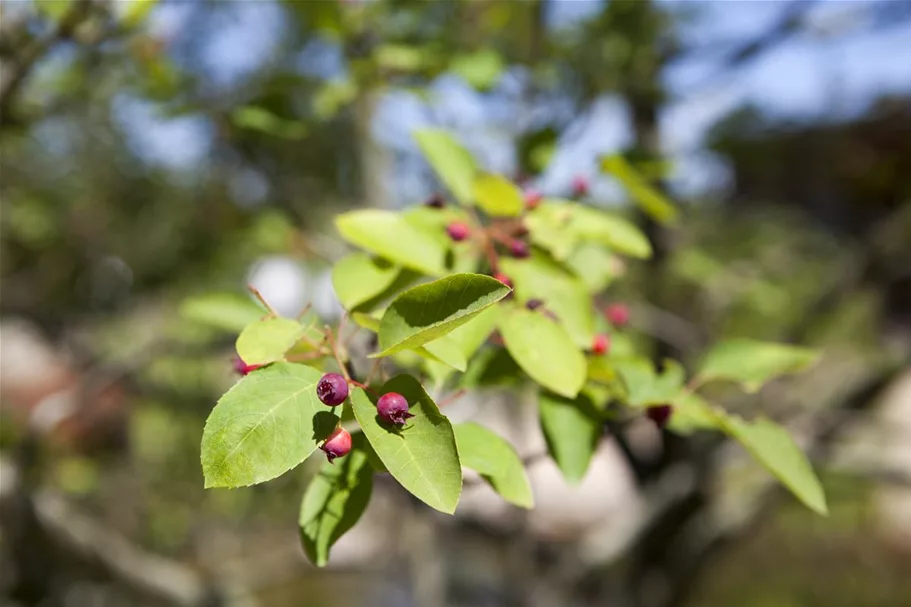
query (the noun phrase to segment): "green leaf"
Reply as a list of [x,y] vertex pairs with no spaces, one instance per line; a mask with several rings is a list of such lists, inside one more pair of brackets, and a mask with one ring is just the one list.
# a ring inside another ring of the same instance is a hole
[[300,121],[284,119],[263,108],[252,106],[245,106],[234,110],[231,116],[232,121],[239,127],[259,131],[278,138],[293,140],[299,140],[307,134],[307,127]]
[[254,322],[243,329],[236,341],[236,350],[241,359],[248,364],[266,364],[281,359],[284,355],[304,333],[305,329],[301,324],[293,320],[279,317],[271,317]]
[[467,366],[467,362],[458,345],[449,338],[449,336],[445,336],[436,340],[426,343],[422,348],[428,352],[441,362],[459,371],[464,372]]
[[651,185],[637,173],[622,156],[616,155],[603,158],[601,162],[602,170],[616,178],[625,188],[641,208],[656,220],[663,223],[671,223],[677,218],[677,209],[669,202],[667,198]]
[[506,312],[500,322],[499,328],[509,353],[516,362],[534,381],[558,394],[571,398],[577,395],[585,382],[587,367],[584,355],[573,343],[572,339],[563,327],[543,314],[519,308]]
[[819,356],[817,352],[811,349],[785,344],[757,341],[746,339],[733,339],[716,343],[704,357],[699,368],[698,376],[702,381],[721,380],[739,381],[748,392],[756,392],[763,383],[779,375],[800,372],[815,363]]
[[443,130],[435,129],[423,129],[415,132],[415,138],[425,157],[440,179],[460,203],[467,205],[471,203],[473,195],[473,182],[478,169],[473,158],[469,152],[457,142],[451,134]]
[[482,49],[476,52],[457,55],[451,61],[450,68],[453,72],[461,77],[471,86],[482,91],[489,89],[498,81],[505,67],[501,55],[493,49]]
[[416,379],[407,375],[400,375],[387,382],[377,393],[396,392],[405,397],[410,405],[409,412],[414,415],[402,429],[379,422],[375,405],[376,396],[359,389],[352,391],[352,403],[355,416],[370,444],[391,475],[407,490],[433,508],[450,514],[455,511],[461,493],[462,477],[457,448],[452,426]]
[[477,177],[473,183],[473,194],[477,205],[489,215],[495,217],[512,217],[520,215],[524,207],[524,202],[521,190],[510,181],[500,175],[484,174]]
[[337,296],[341,304],[347,309],[351,310],[379,295],[393,283],[402,269],[381,258],[377,258],[361,253],[352,253],[339,260],[334,266],[332,272],[332,281]]
[[466,323],[453,330],[446,336],[457,345],[463,356],[467,359],[471,358],[486,341],[493,331],[502,313],[502,309],[498,306],[491,306],[478,314]]
[[430,275],[441,275],[445,273],[445,259],[446,247],[441,246],[440,242],[423,233],[407,222],[403,216],[391,211],[369,209],[346,213],[336,217],[336,226],[343,237],[353,244],[402,266]]
[[560,199],[547,199],[537,208],[529,213],[526,220],[533,242],[550,251],[557,260],[566,260],[573,251],[577,243],[587,241],[599,243],[618,253],[637,258],[647,258],[652,254],[651,246],[646,236],[632,223],[616,215]]
[[59,22],[66,16],[70,9],[71,4],[75,4],[70,0],[42,0],[33,3],[34,8],[41,14],[55,22]]
[[651,362],[647,359],[638,357],[612,359],[611,364],[623,381],[627,392],[627,405],[634,407],[645,407],[653,405],[670,404],[678,397],[685,380],[685,373],[683,367],[675,361],[668,359],[664,361],[664,372],[658,376]]
[[539,399],[539,410],[541,426],[546,440],[549,452],[569,483],[578,483],[585,475],[602,433],[602,424],[596,411],[588,396],[583,393],[573,400],[547,392],[541,392]]
[[461,386],[465,388],[475,388],[491,386],[514,386],[520,382],[521,369],[506,349],[498,347],[482,348],[471,361],[465,374],[461,379]]
[[410,288],[395,298],[385,312],[381,321],[378,335],[380,351],[371,357],[386,356],[402,350],[415,348],[437,339],[472,319],[482,311],[507,295],[511,290],[493,278],[478,274],[456,274]]
[[316,476],[309,484],[302,500],[299,516],[300,537],[306,555],[315,566],[322,567],[327,564],[330,549],[343,534],[352,528],[366,509],[371,495],[373,482],[373,470],[368,459],[368,454],[357,442],[366,442],[361,432],[352,436],[354,446],[349,454],[333,463],[325,462]]
[[256,303],[250,298],[231,293],[213,293],[189,297],[181,304],[179,312],[182,317],[199,323],[206,324],[231,333],[239,333],[247,326],[267,314],[267,311]]
[[315,387],[323,373],[310,367],[284,362],[277,362],[242,378],[220,399],[207,420],[202,439],[201,460],[206,487],[239,487],[263,482],[275,478],[300,464],[334,428],[338,418],[317,399]]
[[501,270],[512,279],[517,298],[522,303],[534,298],[542,300],[546,309],[556,314],[560,323],[568,332],[576,345],[582,348],[590,347],[594,332],[595,320],[589,292],[583,281],[564,270],[544,255],[534,251],[533,257],[526,259],[503,258],[500,262]]
[[565,264],[585,285],[590,293],[596,293],[604,290],[613,282],[617,275],[615,257],[601,245],[590,242],[583,242],[574,248],[572,252],[565,260]]
[[159,0],[132,0],[122,14],[121,21],[126,28],[133,28],[143,23]]
[[711,405],[696,393],[687,393],[674,399],[673,400],[673,412],[667,426],[670,431],[683,435],[688,435],[699,430],[709,430],[718,429],[721,424]]
[[549,203],[545,202],[532,211],[528,212],[525,218],[525,224],[529,230],[531,242],[548,251],[558,260],[565,260],[571,254],[579,240],[577,236],[570,228],[573,203]]
[[522,461],[511,445],[496,433],[476,423],[462,423],[454,427],[459,456],[463,466],[476,471],[507,501],[520,507],[533,508],[533,497],[529,481]]
[[775,476],[799,499],[808,507],[818,513],[824,515],[828,513],[824,491],[811,466],[802,452],[785,429],[764,417],[748,422],[734,415],[727,415],[720,418],[726,431],[737,440],[765,467]]

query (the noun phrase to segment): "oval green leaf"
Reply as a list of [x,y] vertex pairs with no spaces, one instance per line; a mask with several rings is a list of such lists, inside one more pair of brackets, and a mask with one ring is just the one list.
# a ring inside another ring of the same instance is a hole
[[180,306],[180,315],[189,320],[214,327],[232,333],[238,333],[250,324],[258,320],[267,314],[266,310],[249,298],[233,293],[210,293],[187,298]]
[[377,415],[375,403],[376,396],[359,389],[354,390],[351,397],[355,416],[371,446],[390,474],[407,490],[433,508],[451,514],[455,511],[461,493],[462,477],[457,448],[452,426],[416,379],[407,375],[400,375],[387,382],[377,393],[396,392],[404,396],[410,404],[409,412],[414,415],[403,428],[396,428],[380,421]]
[[307,488],[302,500],[299,516],[299,526],[301,541],[306,555],[315,566],[322,567],[327,564],[330,549],[341,536],[353,527],[368,506],[373,484],[373,468],[369,461],[367,452],[358,443],[364,443],[363,434],[358,433],[353,436],[354,447],[349,454],[333,463],[325,462]]
[[317,399],[315,387],[323,373],[311,367],[278,361],[243,378],[220,399],[207,420],[202,439],[201,460],[206,487],[240,487],[268,481],[294,468],[316,449],[320,441],[324,440],[336,425],[338,417]]
[[241,359],[248,364],[266,364],[281,359],[305,332],[305,327],[293,320],[279,317],[270,317],[256,322],[249,325],[241,332],[236,341],[236,350]]
[[621,183],[641,209],[657,221],[664,223],[671,223],[677,218],[677,209],[662,193],[648,183],[622,156],[616,155],[603,158],[601,162],[602,171],[613,176]]
[[763,383],[780,375],[799,372],[815,363],[819,355],[817,351],[807,348],[778,343],[756,341],[747,339],[733,339],[720,342],[713,346],[703,359],[699,368],[698,376],[702,381],[721,380],[739,381],[747,391],[753,392],[761,388]]
[[352,253],[339,260],[334,266],[332,272],[332,281],[337,297],[344,308],[351,310],[375,297],[381,293],[395,281],[400,272],[400,268],[387,260],[370,256],[362,253]]
[[566,329],[541,313],[520,309],[514,309],[504,314],[500,322],[499,328],[509,353],[516,362],[534,381],[560,395],[573,398],[579,393],[586,379],[587,366],[584,355],[574,344]]
[[496,217],[512,217],[520,215],[524,207],[524,200],[521,190],[509,180],[499,175],[491,174],[484,174],[477,177],[473,183],[473,194],[477,205],[489,215]]
[[352,244],[402,266],[430,275],[441,275],[445,273],[445,261],[446,247],[439,241],[418,230],[401,215],[391,211],[369,209],[346,213],[336,217],[336,226],[343,237]]
[[587,395],[581,393],[576,399],[570,399],[548,392],[541,392],[539,399],[539,412],[541,427],[550,453],[566,480],[571,483],[578,483],[585,475],[602,433],[602,423],[593,404]]
[[477,167],[473,157],[451,134],[443,130],[435,129],[423,129],[416,132],[414,136],[423,154],[439,178],[460,203],[467,205],[471,204],[473,194],[472,187],[475,176],[477,172]]
[[467,322],[508,294],[510,289],[493,278],[478,274],[456,274],[414,287],[405,291],[393,300],[381,319],[378,335],[380,351],[371,357],[386,356],[407,349],[412,349],[435,340]]
[[491,487],[508,502],[523,508],[532,508],[534,502],[530,484],[522,461],[512,446],[504,439],[490,430],[476,423],[462,423],[454,427],[460,460],[463,466],[478,472]]

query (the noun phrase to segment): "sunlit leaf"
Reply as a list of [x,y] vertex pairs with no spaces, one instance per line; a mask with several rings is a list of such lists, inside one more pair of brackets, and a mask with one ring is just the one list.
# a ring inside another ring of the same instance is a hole
[[441,275],[445,273],[445,258],[446,248],[436,240],[412,226],[401,214],[386,210],[369,209],[345,213],[336,218],[336,226],[343,237],[349,242],[396,264],[430,275]]
[[522,211],[524,207],[523,195],[520,189],[507,179],[499,175],[489,174],[482,174],[473,181],[473,193],[476,204],[489,215],[496,217],[507,217],[518,216]]
[[523,508],[533,508],[533,498],[529,481],[522,461],[511,445],[499,435],[476,423],[462,423],[454,427],[460,460],[463,466],[476,471],[507,501]]
[[745,389],[752,392],[760,389],[763,383],[778,376],[802,371],[816,362],[819,356],[817,351],[807,348],[778,343],[756,341],[747,339],[733,339],[716,343],[704,357],[699,368],[698,375],[702,381],[719,380],[739,381]]
[[277,317],[272,317],[259,320],[247,326],[240,334],[236,342],[236,350],[241,359],[248,364],[265,364],[281,359],[284,355],[304,333],[305,328],[298,321]]
[[651,185],[637,173],[622,156],[615,155],[603,158],[601,162],[602,170],[616,178],[624,187],[639,206],[654,219],[663,223],[671,223],[677,218],[677,210],[663,194]]
[[490,88],[499,80],[505,66],[501,55],[493,49],[485,48],[476,52],[456,55],[451,61],[450,69],[465,80],[471,86],[482,91]]
[[459,144],[451,134],[443,130],[435,129],[423,129],[415,132],[415,138],[425,157],[440,179],[461,204],[471,204],[473,197],[473,182],[478,170],[473,157],[464,147]]
[[372,299],[381,293],[395,281],[402,269],[381,258],[377,258],[361,253],[351,253],[334,264],[332,271],[332,280],[336,295],[343,307],[350,310]]
[[233,333],[238,333],[250,324],[267,314],[266,310],[255,302],[251,298],[232,293],[210,293],[189,297],[181,304],[180,315],[187,319]]

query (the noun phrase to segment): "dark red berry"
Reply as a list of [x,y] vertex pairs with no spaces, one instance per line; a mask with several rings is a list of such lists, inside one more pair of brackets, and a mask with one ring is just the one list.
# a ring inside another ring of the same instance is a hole
[[352,445],[352,438],[349,432],[339,426],[333,432],[325,441],[320,448],[327,454],[327,459],[331,464],[337,458],[346,456],[351,451]]
[[317,395],[320,401],[329,406],[337,406],[343,403],[349,395],[349,388],[346,379],[341,375],[334,373],[327,373],[319,380],[316,390]]
[[543,199],[543,195],[535,189],[529,189],[524,192],[525,206],[527,210],[533,210],[538,207]]
[[519,259],[524,259],[530,257],[530,250],[527,244],[520,240],[513,240],[510,244],[510,251],[513,257]]
[[651,406],[646,409],[646,416],[656,424],[660,428],[664,428],[667,424],[673,412],[673,407],[667,403],[663,405]]
[[498,272],[492,276],[497,280],[510,288],[514,287],[509,277],[502,273]]
[[452,240],[459,243],[469,237],[470,231],[469,225],[459,222],[454,222],[449,224],[446,228],[447,233]]
[[597,334],[593,339],[592,347],[592,351],[594,354],[601,355],[607,353],[610,347],[610,340],[608,335],[602,334]]
[[234,359],[233,363],[233,367],[236,372],[241,375],[245,376],[254,370],[259,369],[262,365],[257,364],[251,365],[246,364],[243,360],[238,357]]
[[605,315],[608,321],[615,326],[620,327],[625,326],[629,321],[630,314],[627,306],[623,304],[610,304],[605,310]]
[[377,400],[377,410],[379,415],[385,422],[399,426],[404,425],[407,419],[414,416],[408,412],[409,405],[406,399],[398,393],[391,392],[383,395]]
[[444,197],[440,193],[436,193],[423,203],[428,207],[438,209],[443,209],[446,205]]
[[574,197],[579,198],[586,196],[589,191],[589,183],[587,177],[580,175],[578,175],[573,178],[572,185],[572,192]]
[[535,310],[543,305],[543,301],[539,299],[531,299],[526,302],[525,307],[529,310]]

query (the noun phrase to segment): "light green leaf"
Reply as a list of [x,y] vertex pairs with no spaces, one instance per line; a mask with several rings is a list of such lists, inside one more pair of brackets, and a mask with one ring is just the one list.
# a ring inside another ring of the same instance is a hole
[[468,360],[485,343],[495,328],[502,313],[501,306],[491,306],[478,314],[468,322],[452,330],[447,337],[455,343],[464,357]]
[[373,482],[373,470],[368,459],[368,454],[357,442],[366,443],[362,433],[358,433],[352,436],[354,446],[349,454],[333,463],[325,462],[316,476],[309,484],[303,497],[299,514],[300,537],[306,555],[315,566],[322,567],[327,564],[330,549],[341,536],[353,527],[366,509],[371,495]]
[[410,405],[409,412],[415,416],[401,429],[379,422],[374,402],[375,396],[356,388],[352,394],[352,403],[355,416],[370,444],[391,475],[407,490],[433,508],[450,514],[455,511],[461,493],[462,475],[452,426],[416,379],[407,375],[400,375],[387,382],[377,393],[396,392],[405,397]]
[[595,320],[589,292],[584,283],[538,252],[534,252],[532,257],[527,259],[504,258],[500,260],[501,270],[512,279],[517,298],[521,303],[533,299],[543,300],[545,308],[556,314],[560,323],[568,332],[576,345],[583,349],[591,346],[594,330]]
[[627,405],[634,407],[645,407],[672,403],[679,395],[685,379],[685,372],[681,365],[675,361],[668,359],[664,361],[664,371],[660,375],[656,373],[651,361],[642,357],[612,358],[611,364],[622,380],[626,388],[627,394]]
[[72,4],[72,0],[40,0],[33,3],[34,8],[41,14],[55,22],[61,21],[68,13]]
[[471,86],[482,91],[490,88],[498,81],[505,67],[501,55],[493,49],[482,49],[476,52],[457,55],[451,60],[450,69],[465,80]]
[[422,348],[428,352],[441,362],[459,371],[464,372],[467,366],[467,360],[456,343],[451,340],[449,336],[445,336],[436,340],[426,343]]
[[337,296],[343,307],[350,310],[368,301],[381,293],[394,282],[402,269],[381,258],[377,258],[361,253],[352,253],[339,260],[334,266],[332,272],[332,281]]
[[399,44],[383,44],[374,50],[374,57],[378,66],[384,69],[409,72],[418,70],[425,64],[425,60],[427,56],[425,50],[419,47]]
[[406,221],[402,215],[391,211],[369,209],[346,213],[336,217],[336,226],[343,237],[349,242],[396,264],[430,275],[441,275],[445,273],[445,258],[446,248],[438,241],[418,230]]
[[451,134],[443,130],[435,129],[423,129],[415,132],[415,138],[425,157],[438,176],[459,202],[466,205],[471,204],[473,193],[473,182],[477,171],[477,167],[473,158],[469,152],[457,142]]
[[564,263],[585,285],[590,293],[596,293],[604,290],[616,279],[616,261],[613,255],[601,245],[590,242],[583,242],[578,245],[566,259]]
[[648,258],[651,254],[651,246],[645,235],[632,223],[614,214],[560,199],[547,199],[537,208],[528,214],[526,222],[530,230],[532,241],[551,252],[556,259],[563,260],[569,257],[578,242],[588,241],[602,244],[617,253],[637,258]]
[[478,206],[488,214],[494,217],[512,217],[520,215],[524,207],[523,195],[519,188],[510,181],[500,175],[488,174],[481,174],[473,181],[473,190],[474,198]]
[[499,328],[508,351],[517,364],[537,383],[561,395],[571,398],[576,396],[585,382],[587,367],[584,355],[574,344],[566,329],[543,314],[519,308],[505,313],[499,324]]
[[656,220],[663,223],[671,223],[677,218],[677,210],[667,198],[640,176],[636,170],[620,155],[604,157],[601,162],[602,170],[616,178],[625,188],[641,208]]
[[532,211],[528,212],[525,218],[525,223],[529,231],[531,241],[538,246],[550,252],[554,258],[561,261],[566,259],[571,254],[579,240],[578,236],[570,229],[572,218],[573,203],[548,203],[544,202]]
[[476,423],[462,423],[454,427],[460,460],[463,466],[476,471],[507,501],[523,508],[532,508],[534,501],[529,481],[522,461],[512,446],[500,436],[488,429]]
[[815,363],[819,355],[815,350],[781,343],[763,342],[746,339],[733,339],[716,343],[704,357],[699,368],[698,376],[702,381],[721,380],[739,381],[747,391],[755,392],[767,381],[780,375],[800,372]]
[[243,329],[236,341],[236,347],[237,353],[246,364],[266,364],[281,359],[284,355],[304,333],[305,329],[301,324],[293,320],[277,317],[271,317],[256,321]]
[[824,515],[828,513],[824,491],[811,466],[802,452],[785,429],[764,417],[748,422],[734,415],[727,415],[720,418],[726,431],[737,440],[765,467],[808,507],[818,513]]
[[307,134],[307,128],[301,121],[284,119],[263,108],[252,106],[245,106],[234,110],[231,116],[232,121],[239,127],[262,132],[275,137],[292,140],[299,140]]
[[157,3],[159,0],[133,0],[127,4],[127,6],[122,14],[121,21],[126,28],[133,28],[143,23]]
[[206,324],[231,333],[238,333],[250,324],[265,316],[268,312],[250,298],[231,293],[210,293],[187,298],[181,305],[179,313],[182,317],[199,323]]
[[710,430],[717,429],[722,425],[711,405],[696,393],[687,393],[673,399],[673,411],[667,427],[670,431],[683,435],[688,435],[699,430]]
[[284,362],[277,362],[242,378],[220,399],[207,420],[202,439],[201,460],[206,487],[239,487],[268,481],[296,467],[331,433],[337,422],[337,416],[317,399],[315,387],[323,373],[310,367]]
[[507,295],[511,290],[493,278],[478,274],[455,274],[406,290],[394,299],[383,315],[378,333],[380,351],[371,357],[386,356],[402,350],[414,348],[435,340],[469,321],[482,311]]
[[583,393],[573,400],[547,392],[541,392],[539,399],[539,410],[541,426],[551,455],[568,482],[577,484],[584,477],[602,432],[602,423],[588,396]]

